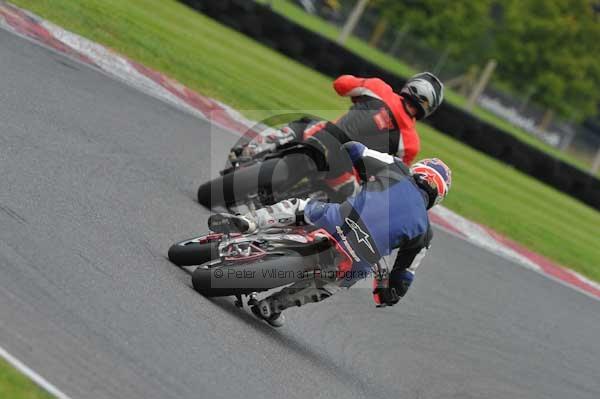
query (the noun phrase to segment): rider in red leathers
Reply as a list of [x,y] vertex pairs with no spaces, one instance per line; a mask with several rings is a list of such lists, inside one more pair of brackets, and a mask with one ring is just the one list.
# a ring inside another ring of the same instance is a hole
[[342,75],[334,81],[333,87],[340,96],[350,97],[353,103],[349,111],[334,122],[318,121],[303,119],[291,123],[281,130],[270,129],[263,134],[263,141],[253,148],[252,152],[261,152],[292,141],[303,141],[314,146],[326,155],[330,168],[327,177],[328,184],[343,197],[354,194],[358,186],[356,177],[352,171],[352,166],[345,155],[338,156],[340,145],[350,141],[361,142],[371,149],[399,157],[405,164],[410,165],[420,150],[420,140],[415,128],[416,121],[427,117],[433,113],[443,100],[443,85],[437,77],[427,71],[411,77],[397,94],[389,85],[379,78],[361,78],[350,75]]

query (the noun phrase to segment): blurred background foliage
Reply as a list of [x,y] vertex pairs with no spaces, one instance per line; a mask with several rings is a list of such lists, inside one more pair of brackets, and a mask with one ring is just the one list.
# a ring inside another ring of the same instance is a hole
[[449,57],[475,63],[483,59],[495,59],[498,63],[495,79],[516,94],[529,97],[535,102],[550,109],[571,120],[580,121],[597,113],[600,99],[600,2],[587,0],[456,0],[449,2],[442,0],[373,0],[372,4],[391,25],[402,27],[438,51],[447,53]]

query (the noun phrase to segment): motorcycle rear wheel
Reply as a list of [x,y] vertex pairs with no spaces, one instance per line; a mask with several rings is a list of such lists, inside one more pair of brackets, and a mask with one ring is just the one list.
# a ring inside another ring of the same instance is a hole
[[233,206],[247,203],[250,197],[256,198],[259,193],[261,194],[261,206],[268,205],[290,197],[290,190],[303,179],[312,176],[314,172],[313,161],[306,154],[292,154],[281,158],[270,159],[245,167],[233,171],[203,184],[199,187],[197,195],[198,202],[209,209],[222,208],[226,209]]

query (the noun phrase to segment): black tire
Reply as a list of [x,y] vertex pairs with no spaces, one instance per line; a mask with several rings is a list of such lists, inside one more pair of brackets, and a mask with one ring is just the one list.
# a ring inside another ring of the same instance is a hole
[[178,243],[171,246],[168,252],[168,256],[170,261],[179,266],[185,266],[200,265],[210,261],[213,259],[218,258],[218,242],[202,243],[183,241],[185,242]]
[[305,258],[291,252],[277,254],[270,254],[262,260],[254,263],[224,263],[211,267],[198,267],[192,274],[192,283],[195,290],[207,297],[212,297],[249,294],[253,292],[259,292],[289,284],[301,280],[306,269]]
[[275,158],[235,170],[201,185],[198,190],[198,202],[209,209],[221,207],[227,208],[247,202],[249,195],[256,194],[260,191],[265,192],[272,198],[271,202],[261,205],[267,205],[289,197],[285,193],[303,178],[309,175],[314,168],[312,160],[306,154],[291,154],[281,158]]

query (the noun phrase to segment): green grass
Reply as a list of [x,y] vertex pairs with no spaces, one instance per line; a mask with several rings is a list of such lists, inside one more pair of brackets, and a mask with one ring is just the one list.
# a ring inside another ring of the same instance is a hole
[[[77,2],[70,0],[13,0],[13,2],[93,40],[100,42],[165,73],[200,92],[213,96],[242,110],[265,110],[278,109],[321,110],[324,117],[333,117],[349,105],[348,101],[337,97],[331,87],[331,79],[311,70],[172,0],[84,0]],[[446,203],[448,207],[468,218],[487,225],[541,253],[600,282],[600,213],[561,193],[422,124],[420,128],[424,155],[435,155],[445,160],[453,169],[454,185]]]
[[[514,125],[502,118],[479,106],[475,106],[472,112],[483,120],[502,129],[534,147],[550,154],[585,171],[590,170],[592,160],[587,157],[583,157],[568,153],[564,153],[557,149],[541,141],[524,130]],[[338,28],[317,16],[309,14],[299,7],[288,0],[277,0],[272,2],[273,10],[293,21],[332,40],[336,40],[340,32]],[[418,72],[399,59],[371,46],[366,42],[352,35],[346,43],[346,47],[351,51],[392,72],[404,77],[410,76]],[[446,89],[446,101],[456,106],[466,109],[467,99],[453,90]],[[266,0],[256,0],[260,3],[266,3]]]
[[37,386],[30,380],[11,366],[0,357],[0,398],[13,399],[50,399],[52,396]]

